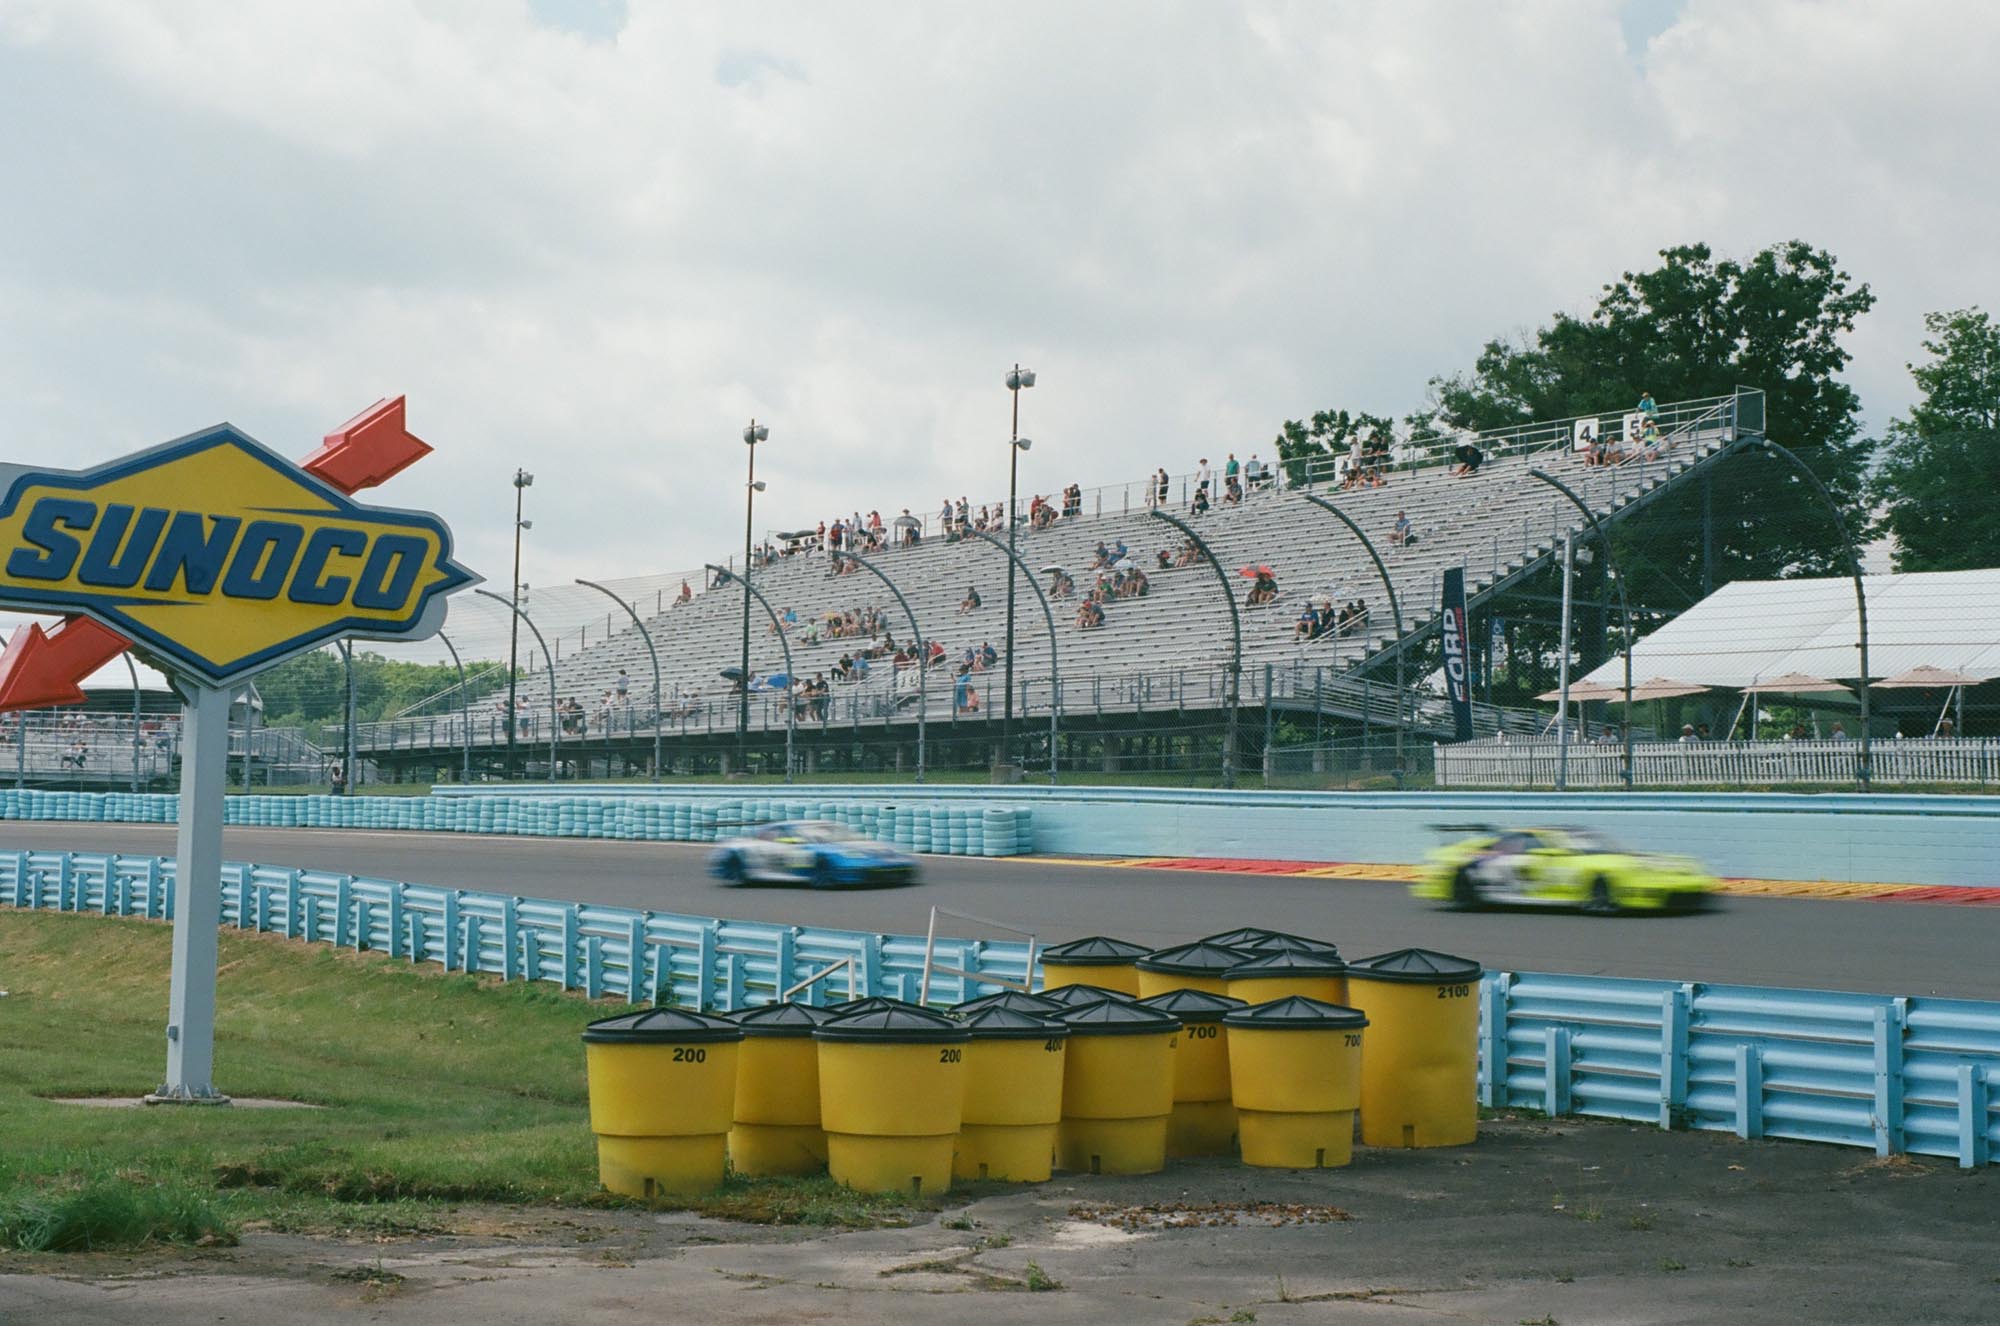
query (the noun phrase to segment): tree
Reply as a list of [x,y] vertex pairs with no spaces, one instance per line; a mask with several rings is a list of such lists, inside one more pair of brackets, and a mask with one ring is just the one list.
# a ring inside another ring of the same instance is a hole
[[1938,571],[2000,566],[2000,522],[1994,519],[1996,493],[2000,493],[2000,331],[1988,314],[1976,308],[1926,315],[1925,324],[1931,338],[1922,343],[1931,361],[1909,366],[1923,396],[1906,418],[1893,421],[1885,432],[1880,466],[1869,487],[1881,510],[1870,532],[1895,538],[1895,568],[1904,571]]
[[[1765,248],[1745,262],[1716,258],[1704,243],[1666,249],[1658,268],[1620,276],[1584,318],[1561,313],[1529,339],[1488,343],[1470,373],[1434,379],[1425,422],[1483,429],[1598,412],[1622,412],[1645,391],[1663,402],[1729,394],[1740,386],[1764,390],[1769,435],[1801,455],[1849,513],[1856,529],[1870,444],[1858,439],[1858,397],[1837,375],[1851,359],[1840,339],[1875,302],[1867,285],[1855,283],[1831,254],[1797,240]],[[1717,582],[1752,576],[1836,573],[1847,559],[1831,523],[1801,481],[1774,463],[1754,458],[1735,463],[1716,478],[1712,506]],[[1691,486],[1654,502],[1641,524],[1621,532],[1619,560],[1633,576],[1632,599],[1680,608],[1701,596],[1700,492]]]
[[1284,421],[1276,443],[1289,487],[1300,488],[1313,479],[1324,481],[1333,474],[1333,457],[1347,454],[1352,441],[1378,435],[1386,440],[1392,437],[1394,425],[1386,416],[1322,409],[1312,415],[1309,422],[1290,420]]

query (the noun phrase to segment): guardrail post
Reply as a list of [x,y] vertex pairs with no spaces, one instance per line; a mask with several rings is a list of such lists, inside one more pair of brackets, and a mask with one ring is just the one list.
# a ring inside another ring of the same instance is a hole
[[107,870],[105,893],[105,915],[129,916],[130,902],[130,878],[115,867],[119,857],[113,856]]
[[564,990],[575,988],[581,983],[579,967],[580,953],[580,908],[574,904],[566,906],[562,914],[562,961],[561,984]]
[[[467,914],[464,919],[460,955],[460,969],[470,974],[483,970],[483,918],[476,914]],[[502,963],[504,969],[506,963],[504,952]]]
[[428,956],[429,927],[427,918],[420,910],[408,909],[403,912],[404,928],[407,932],[406,938],[408,959],[413,964],[426,960]]
[[702,925],[699,939],[694,1009],[704,1012],[710,1005],[717,977],[717,950],[718,926],[712,922]]
[[862,936],[861,950],[859,956],[861,993],[865,997],[887,994],[882,963],[883,936],[876,933]]
[[1552,1118],[1564,1115],[1570,1112],[1572,1077],[1571,1034],[1569,1027],[1553,1026],[1546,1029],[1544,1035],[1544,1112]]
[[1757,1140],[1763,1136],[1763,1121],[1761,1116],[1763,1089],[1763,1078],[1760,1049],[1755,1045],[1739,1044],[1735,1051],[1736,1134],[1744,1140]]
[[1978,1168],[1989,1162],[1990,1144],[1988,1137],[1990,1098],[1989,1083],[1985,1068],[1979,1064],[1965,1063],[1959,1066],[1957,1078],[1959,1153],[1959,1167],[1966,1169]]
[[513,979],[516,970],[515,961],[519,943],[519,921],[518,908],[520,901],[519,896],[510,896],[503,901],[501,920],[501,973],[503,981]]
[[392,957],[415,956],[407,954],[403,936],[405,909],[404,884],[400,882],[392,882],[388,890],[387,902],[388,924],[388,955]]
[[1873,1124],[1876,1154],[1883,1157],[1904,1151],[1903,1047],[1907,1010],[1907,999],[1896,998],[1873,1012],[1874,1078]]
[[1661,998],[1661,1020],[1662,1024],[1660,1074],[1662,1093],[1659,1126],[1665,1130],[1684,1128],[1688,1072],[1689,1012],[1694,991],[1693,986],[1685,984],[1676,989],[1663,992]]
[[333,947],[340,948],[348,945],[350,932],[350,911],[353,901],[353,876],[343,874],[336,878],[334,909],[334,924]]
[[[146,913],[147,918],[158,919],[166,914],[166,890],[163,883],[163,870],[161,858],[153,857],[148,860],[146,876]],[[22,857],[22,872],[25,873],[25,852]]]
[[647,961],[646,926],[649,914],[639,913],[633,915],[628,922],[628,958],[624,994],[628,1003],[636,1005],[641,1002],[640,995],[646,987],[646,969]]
[[1482,1104],[1490,1108],[1502,1108],[1506,1103],[1507,1049],[1507,1017],[1508,997],[1513,979],[1512,973],[1500,972],[1489,975],[1481,985],[1482,1050],[1479,1067]]
[[746,1006],[745,977],[743,955],[734,952],[723,955],[724,986],[721,1010],[725,1012],[734,1012]]
[[450,890],[444,894],[442,902],[442,949],[441,960],[444,971],[449,972],[459,967],[457,945],[461,895],[459,890]]
[[284,934],[289,939],[300,938],[300,914],[303,906],[302,871],[296,868],[286,870],[284,902],[285,915]]
[[366,897],[356,894],[353,901],[354,916],[353,920],[352,937],[353,948],[357,952],[365,951],[372,936],[372,920],[369,901]]
[[73,857],[71,853],[65,852],[60,854],[57,875],[57,910],[68,911],[72,910],[71,897],[73,874]]
[[602,997],[604,985],[603,939],[599,936],[591,935],[584,939],[583,988],[587,998],[596,999]]
[[523,981],[533,982],[542,979],[541,933],[532,926],[519,930],[520,966]]
[[774,953],[775,970],[774,975],[774,999],[781,1000],[784,991],[792,985],[795,978],[795,950],[797,927],[782,926],[777,929]]

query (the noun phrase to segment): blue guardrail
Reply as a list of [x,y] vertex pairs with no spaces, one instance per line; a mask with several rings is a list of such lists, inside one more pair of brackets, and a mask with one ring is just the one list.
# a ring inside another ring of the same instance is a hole
[[[1968,1169],[1993,1162],[2000,1137],[2000,1003],[1531,973],[1492,973],[1482,983],[1479,1094],[1486,1105],[1867,1148],[1882,1156],[1904,1152],[1954,1157]],[[223,924],[518,980],[548,981],[587,995],[728,1011],[769,1002],[783,989],[806,981],[801,999],[826,1004],[856,992],[916,1000],[922,978],[924,938],[705,918],[514,897],[288,867],[233,863],[224,866]],[[170,919],[175,862],[166,857],[0,849],[0,902],[18,908]],[[1031,981],[1027,943],[938,938],[933,962],[966,975],[932,973],[931,1002],[949,1003]]]

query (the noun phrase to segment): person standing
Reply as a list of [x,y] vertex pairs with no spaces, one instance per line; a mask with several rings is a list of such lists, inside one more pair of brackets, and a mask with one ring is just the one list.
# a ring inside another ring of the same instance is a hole
[[342,760],[334,759],[329,766],[329,774],[331,793],[335,796],[345,796],[347,782],[345,766]]
[[1239,475],[1240,467],[1236,457],[1232,451],[1227,456],[1223,472],[1225,488],[1229,480],[1234,479]]

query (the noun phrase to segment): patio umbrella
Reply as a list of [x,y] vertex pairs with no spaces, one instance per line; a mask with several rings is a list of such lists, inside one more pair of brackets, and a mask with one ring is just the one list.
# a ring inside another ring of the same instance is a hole
[[[1623,699],[1622,690],[1590,682],[1576,682],[1570,687],[1568,697],[1571,702]],[[1559,702],[1562,698],[1562,692],[1559,688],[1534,697],[1540,702]],[[1634,688],[1635,699],[1639,697],[1638,688]]]
[[1632,687],[1633,700],[1654,700],[1687,696],[1708,692],[1711,688],[1704,685],[1683,682],[1656,676]]
[[1944,689],[1980,685],[1981,679],[1956,670],[1923,665],[1869,684],[1873,689],[1920,688],[1935,688]]
[[1059,564],[1048,564],[1039,568],[1039,573],[1055,575],[1067,574],[1066,568]]
[[1239,568],[1238,575],[1247,578],[1254,578],[1258,576],[1273,576],[1274,572],[1269,566],[1263,565],[1247,566]]

